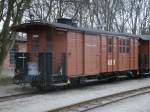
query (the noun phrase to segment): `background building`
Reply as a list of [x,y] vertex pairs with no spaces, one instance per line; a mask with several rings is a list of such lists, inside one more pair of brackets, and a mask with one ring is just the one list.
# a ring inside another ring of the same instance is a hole
[[8,53],[4,61],[2,74],[13,75],[14,73],[15,59],[15,53],[18,52],[26,52],[27,48],[26,38],[16,38],[15,44],[14,45]]

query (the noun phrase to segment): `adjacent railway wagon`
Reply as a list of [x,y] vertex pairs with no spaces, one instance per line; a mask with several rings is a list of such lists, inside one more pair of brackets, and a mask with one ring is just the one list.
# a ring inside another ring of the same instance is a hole
[[[16,70],[15,68],[16,79],[21,78],[23,82],[30,82],[34,86],[41,88],[46,88],[59,83],[65,83],[78,84],[82,81],[95,78],[102,79],[107,79],[107,78],[111,79],[116,77],[120,77],[125,75],[131,77],[137,76],[139,72],[139,38],[138,36],[121,33],[107,32],[86,29],[82,28],[78,28],[72,20],[68,19],[58,19],[56,23],[50,23],[52,24],[41,22],[35,21],[28,23],[21,24],[13,27],[12,30],[18,32],[23,32],[27,33],[27,53],[17,53],[16,56]],[[142,46],[142,40],[140,44]]]
[[140,37],[139,44],[139,72],[142,73],[149,73],[150,67],[150,36],[148,35],[143,35]]

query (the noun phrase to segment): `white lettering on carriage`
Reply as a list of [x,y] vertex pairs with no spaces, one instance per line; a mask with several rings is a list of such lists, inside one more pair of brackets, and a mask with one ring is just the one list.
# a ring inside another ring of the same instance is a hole
[[116,65],[116,60],[114,59],[108,59],[108,66]]

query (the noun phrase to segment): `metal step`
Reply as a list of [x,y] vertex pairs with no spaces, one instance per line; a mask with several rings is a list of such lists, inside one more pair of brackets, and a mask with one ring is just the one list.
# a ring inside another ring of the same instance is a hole
[[128,78],[128,76],[124,75],[120,76],[116,76],[119,78]]
[[150,75],[150,73],[140,73],[143,75]]

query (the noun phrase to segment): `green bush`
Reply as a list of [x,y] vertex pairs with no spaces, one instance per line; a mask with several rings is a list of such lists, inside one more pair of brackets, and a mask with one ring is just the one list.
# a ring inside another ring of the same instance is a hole
[[13,77],[12,76],[4,75],[0,75],[0,85],[3,85],[12,83],[12,79]]

